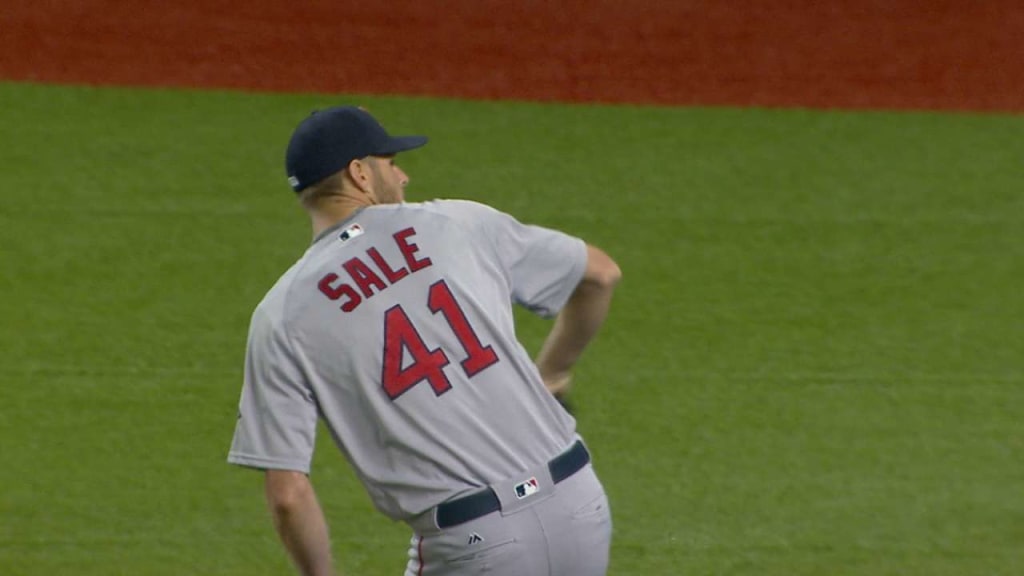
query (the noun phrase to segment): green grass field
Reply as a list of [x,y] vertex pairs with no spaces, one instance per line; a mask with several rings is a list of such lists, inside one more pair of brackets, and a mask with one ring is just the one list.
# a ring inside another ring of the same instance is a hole
[[[283,179],[283,149],[293,126],[310,108],[349,101],[367,105],[395,133],[428,133],[432,144],[399,159],[412,179],[409,198],[462,197],[485,201],[531,222],[562,228],[602,246],[620,262],[625,274],[608,324],[577,372],[578,420],[612,500],[615,525],[612,575],[1012,575],[1024,573],[1024,263],[1024,116],[570,106],[415,99],[0,86],[0,575],[278,575],[292,573],[263,506],[260,475],[224,463],[234,424],[248,316],[265,291],[308,244],[308,226]],[[331,524],[339,565],[351,575],[402,574],[409,532],[377,515],[343,460],[322,435],[313,476]],[[522,316],[521,339],[537,348],[548,324]]]

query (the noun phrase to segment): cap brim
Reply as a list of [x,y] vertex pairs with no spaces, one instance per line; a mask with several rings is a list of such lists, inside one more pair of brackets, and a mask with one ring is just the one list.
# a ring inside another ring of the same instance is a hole
[[399,137],[391,137],[387,144],[383,149],[376,153],[378,155],[391,155],[421,147],[427,143],[428,138],[424,136],[401,136]]

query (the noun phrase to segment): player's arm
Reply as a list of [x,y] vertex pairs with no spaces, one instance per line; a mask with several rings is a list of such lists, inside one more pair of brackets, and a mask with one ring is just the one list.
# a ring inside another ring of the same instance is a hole
[[265,475],[265,494],[277,532],[289,554],[303,576],[335,576],[326,521],[311,482],[305,473],[285,470],[266,470]]
[[587,244],[587,260],[583,277],[559,314],[537,358],[536,364],[548,389],[557,396],[566,392],[571,382],[571,371],[585,348],[595,336],[606,319],[614,290],[622,275],[618,266],[604,251]]

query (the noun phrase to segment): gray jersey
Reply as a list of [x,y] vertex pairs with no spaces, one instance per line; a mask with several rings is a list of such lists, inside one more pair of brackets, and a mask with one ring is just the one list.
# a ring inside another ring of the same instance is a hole
[[557,314],[582,278],[587,259],[585,242],[553,230],[521,224],[508,215],[478,203],[450,200],[368,207],[323,234],[265,296],[251,320],[239,417],[228,459],[231,463],[266,469],[309,471],[319,415],[362,481],[376,506],[394,520],[408,519],[456,495],[473,491],[555,457],[575,439],[575,422],[547,392],[530,357],[516,339],[511,302],[545,316]]

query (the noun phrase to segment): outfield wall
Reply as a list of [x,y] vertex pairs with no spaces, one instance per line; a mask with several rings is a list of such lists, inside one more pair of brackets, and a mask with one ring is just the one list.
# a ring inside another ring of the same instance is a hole
[[1024,3],[1008,0],[971,3],[952,0],[842,0],[773,2],[642,0],[626,3],[607,0],[516,0],[392,0],[388,2],[255,0],[241,4],[227,0],[175,0],[145,4],[107,0],[53,0],[46,2],[18,2],[0,9],[0,78],[43,82],[164,86],[195,86],[274,91],[433,95],[473,98],[709,105],[1024,110]]

